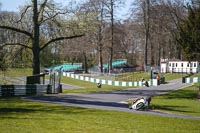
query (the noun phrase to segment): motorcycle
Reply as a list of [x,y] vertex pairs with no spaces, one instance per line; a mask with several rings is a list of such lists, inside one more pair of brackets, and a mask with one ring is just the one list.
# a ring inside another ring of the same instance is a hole
[[129,109],[139,110],[143,110],[148,109],[150,105],[151,97],[141,97],[143,98],[138,98],[134,100],[133,101],[129,107]]

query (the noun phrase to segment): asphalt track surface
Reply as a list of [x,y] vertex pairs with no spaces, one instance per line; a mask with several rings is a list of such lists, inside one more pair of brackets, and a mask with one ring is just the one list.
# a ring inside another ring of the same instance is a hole
[[[131,112],[135,113],[142,114],[156,115],[166,117],[179,118],[196,120],[200,120],[200,117],[186,116],[185,115],[171,114],[164,113],[151,110],[141,111],[131,110],[129,109],[127,104],[124,104],[124,101],[140,97],[153,96],[163,94],[171,91],[174,90],[180,89],[189,86],[193,85],[191,84],[182,83],[181,79],[177,79],[164,84],[162,84],[158,86],[145,87],[128,89],[125,90],[115,91],[104,92],[80,94],[62,94],[50,96],[29,97],[24,97],[24,99],[42,102],[53,103],[61,104],[67,106],[73,106],[87,108],[91,108],[105,110],[113,110],[125,112]],[[103,89],[103,85],[102,88],[100,89]]]

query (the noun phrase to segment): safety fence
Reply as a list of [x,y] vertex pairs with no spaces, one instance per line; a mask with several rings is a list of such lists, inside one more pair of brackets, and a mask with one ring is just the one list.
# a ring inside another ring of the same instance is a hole
[[[83,76],[71,73],[63,72],[63,76],[65,76],[76,79],[95,83],[100,83],[106,85],[120,86],[135,87],[139,86],[143,86],[143,85],[142,81],[132,82],[118,81],[108,80],[95,78],[91,77]],[[156,86],[158,85],[158,81],[155,79],[151,79],[153,80],[147,81],[150,87],[151,86]]]
[[183,77],[182,79],[182,83],[200,83],[200,77]]
[[6,96],[4,97],[11,96],[22,96],[37,95],[41,95],[46,94],[51,92],[48,91],[51,91],[51,86],[49,85],[39,85],[41,84],[36,85],[30,84],[32,85],[0,85],[0,96]]

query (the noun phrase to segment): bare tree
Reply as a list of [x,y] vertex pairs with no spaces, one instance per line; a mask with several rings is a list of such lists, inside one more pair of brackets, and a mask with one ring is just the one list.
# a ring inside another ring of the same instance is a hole
[[[26,45],[28,44],[17,43],[13,43],[9,44],[5,42],[3,45],[18,45],[31,49],[33,54],[33,74],[39,74],[40,72],[40,60],[39,55],[40,57],[40,52],[46,47],[52,43],[54,43],[54,42],[66,39],[71,39],[83,36],[85,34],[79,33],[80,34],[74,33],[73,35],[65,36],[58,36],[49,40],[42,44],[40,42],[40,27],[41,27],[43,23],[50,21],[55,21],[53,22],[57,23],[56,18],[58,16],[61,14],[66,14],[60,11],[56,11],[53,7],[55,7],[55,4],[48,4],[47,0],[44,0],[38,7],[38,1],[36,0],[32,0],[32,4],[27,6],[24,11],[21,15],[20,21],[21,21],[28,10],[32,7],[33,17],[32,16],[33,25],[33,29],[30,30],[32,31],[28,31],[20,28],[7,25],[2,25],[1,23],[0,28],[3,29],[10,30],[14,32],[26,35],[31,41],[31,46]],[[53,10],[51,15],[48,12],[49,10]],[[45,9],[47,8],[48,10]]]
[[144,69],[146,73],[147,59],[147,51],[148,47],[149,33],[149,24],[150,26],[149,21],[149,12],[150,8],[149,10],[150,6],[150,1],[149,0],[145,0],[144,3],[144,10],[143,8],[144,14],[144,18],[145,32],[145,40],[144,55]]
[[107,8],[106,12],[108,13],[106,13],[107,15],[110,19],[110,46],[108,46],[109,54],[110,52],[109,63],[109,71],[110,73],[113,69],[112,65],[114,52],[114,38],[115,34],[114,36],[115,30],[114,32],[115,26],[114,28],[115,18],[116,8],[119,8],[120,4],[121,6],[122,4],[121,0],[110,0],[105,3],[103,4],[105,4]]
[[[94,39],[92,40],[91,40],[96,46],[98,48],[96,48],[98,52],[98,62],[100,69],[101,72],[103,72],[103,62],[106,60],[103,60],[103,51],[105,47],[105,39],[104,35],[105,29],[107,18],[108,11],[107,6],[108,1],[106,0],[88,0],[82,5],[81,9],[82,13],[83,11],[87,13],[88,14],[92,14],[96,17],[93,20],[94,27],[95,27],[90,37],[90,39]],[[95,37],[92,37],[93,36]]]

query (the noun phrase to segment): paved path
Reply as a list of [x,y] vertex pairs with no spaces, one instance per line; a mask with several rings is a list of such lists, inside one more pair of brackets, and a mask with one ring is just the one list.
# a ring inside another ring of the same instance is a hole
[[[181,79],[177,79],[170,82],[166,84],[163,84],[159,86],[155,86],[139,88],[130,89],[117,91],[103,92],[94,93],[80,94],[69,94],[71,95],[64,94],[53,96],[30,97],[28,97],[24,99],[30,100],[34,100],[44,102],[57,103],[69,106],[75,106],[87,108],[93,108],[105,110],[113,110],[127,112],[132,112],[142,114],[146,114],[157,115],[165,117],[169,117],[182,118],[187,119],[200,120],[200,117],[184,116],[185,115],[168,114],[159,112],[151,111],[141,111],[129,110],[127,104],[123,104],[122,101],[127,101],[128,99],[132,99],[137,97],[148,96],[152,96],[162,94],[174,90],[189,86],[192,84],[183,84],[181,83]],[[104,87],[100,88],[103,89],[103,88]]]

